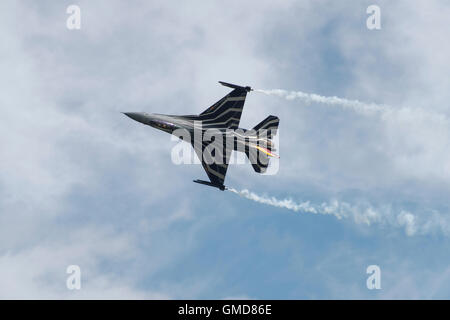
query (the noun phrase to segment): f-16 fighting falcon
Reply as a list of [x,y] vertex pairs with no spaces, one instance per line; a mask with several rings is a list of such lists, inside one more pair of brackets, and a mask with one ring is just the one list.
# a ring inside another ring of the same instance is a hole
[[219,81],[223,85],[234,89],[231,92],[198,115],[176,115],[148,114],[144,112],[128,112],[124,114],[134,120],[172,134],[183,140],[190,142],[201,162],[203,167],[207,174],[210,181],[194,180],[194,182],[218,188],[222,191],[226,189],[224,182],[232,150],[245,152],[256,172],[265,173],[269,164],[269,157],[279,157],[274,153],[275,149],[271,138],[276,135],[279,123],[279,118],[271,115],[250,130],[239,128],[239,124],[247,93],[253,90],[248,86],[244,87]]

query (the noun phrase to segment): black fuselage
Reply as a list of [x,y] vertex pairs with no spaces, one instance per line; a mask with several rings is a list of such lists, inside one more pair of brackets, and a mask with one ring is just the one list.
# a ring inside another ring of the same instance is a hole
[[250,130],[241,128],[233,129],[218,127],[216,123],[209,123],[209,119],[205,120],[202,116],[192,115],[186,115],[182,116],[158,114],[148,114],[144,112],[137,113],[123,113],[134,120],[168,133],[172,134],[183,140],[189,139],[192,144],[198,139],[206,140],[212,143],[220,136],[223,143],[224,150],[233,150],[241,152],[245,152],[257,144],[271,148],[271,141],[266,137],[257,134],[254,130]]

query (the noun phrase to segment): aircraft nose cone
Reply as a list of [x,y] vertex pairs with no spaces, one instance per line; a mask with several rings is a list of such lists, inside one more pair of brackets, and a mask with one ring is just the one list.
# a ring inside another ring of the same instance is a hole
[[147,118],[145,114],[144,113],[136,112],[123,112],[123,114],[124,114],[130,118],[136,121],[146,124],[147,120]]
[[133,112],[123,112],[123,114],[134,120],[136,120],[137,116],[137,114]]

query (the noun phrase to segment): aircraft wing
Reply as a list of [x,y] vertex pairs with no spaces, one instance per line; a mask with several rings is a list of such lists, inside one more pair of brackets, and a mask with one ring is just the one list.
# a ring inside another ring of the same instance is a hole
[[[202,129],[236,129],[238,128],[247,93],[253,90],[248,86],[245,87],[219,81],[223,85],[234,89],[221,99],[208,108],[197,117],[194,120],[201,121]],[[204,152],[206,148],[216,142],[203,141],[198,143],[198,147],[195,142],[192,145],[201,162],[203,167],[207,174],[210,182],[199,180],[193,180],[195,182],[219,188],[221,190],[225,190],[224,182],[232,150],[223,146],[216,146],[214,153],[222,153],[225,149],[226,155],[218,154],[213,158],[221,159],[220,164],[215,161],[211,161],[211,156],[208,151]]]
[[236,129],[238,128],[247,93],[252,90],[250,87],[244,87],[223,82],[219,82],[223,85],[235,89],[215,103],[199,115],[197,119],[201,121],[204,128],[225,128]]
[[[196,143],[191,143],[198,157],[201,162],[203,167],[207,174],[211,184],[203,183],[209,185],[216,187],[222,190],[224,189],[224,182],[232,150],[224,148],[226,154],[222,157],[223,159],[222,163],[216,163],[212,161],[208,161],[208,153],[204,151],[208,144],[208,142],[203,142],[201,143],[199,142],[197,147]],[[202,183],[200,180],[194,182]]]

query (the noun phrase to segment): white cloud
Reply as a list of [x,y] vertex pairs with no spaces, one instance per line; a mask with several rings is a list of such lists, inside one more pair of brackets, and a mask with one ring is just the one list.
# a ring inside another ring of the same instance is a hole
[[[0,256],[0,268],[1,272],[0,287],[0,297],[4,299],[34,299],[38,298],[51,299],[61,298],[65,299],[100,298],[139,298],[170,298],[170,296],[156,292],[136,290],[135,276],[124,269],[119,276],[114,270],[108,271],[101,264],[108,260],[113,260],[116,265],[129,265],[138,252],[136,247],[135,240],[126,234],[119,234],[115,231],[97,225],[83,227],[67,234],[63,238],[60,234],[58,241],[51,239],[28,248],[8,251]],[[69,265],[78,265],[81,270],[81,290],[69,290],[66,286],[67,277],[66,270]]]
[[[0,296],[7,297],[173,297],[173,293],[187,288],[186,296],[198,297],[216,280],[214,271],[200,279],[154,285],[151,276],[186,254],[196,245],[194,233],[212,221],[195,221],[194,205],[187,195],[191,182],[170,161],[169,137],[148,130],[124,117],[118,111],[141,111],[172,113],[197,113],[227,92],[215,81],[222,80],[266,88],[281,87],[402,107],[420,108],[446,114],[448,101],[448,28],[444,28],[449,10],[445,2],[431,1],[426,4],[382,2],[382,30],[374,34],[365,30],[365,21],[353,4],[304,2],[285,2],[276,5],[269,1],[254,3],[236,2],[199,4],[189,2],[181,5],[141,3],[133,7],[118,1],[81,1],[82,29],[78,32],[65,29],[65,6],[51,2],[33,4],[5,1],[0,4],[1,52],[0,99],[3,124],[0,128],[0,240],[0,268],[7,276],[2,277]],[[281,170],[277,177],[256,176],[249,167],[230,169],[227,179],[248,187],[263,185],[269,189],[296,190],[294,196],[306,190],[334,198],[374,198],[375,204],[413,199],[423,212],[407,212],[389,217],[410,235],[450,231],[447,215],[432,208],[436,204],[447,205],[437,190],[446,195],[449,188],[448,126],[399,108],[395,115],[377,121],[313,104],[313,108],[302,108],[295,104],[250,94],[241,126],[254,125],[268,113],[281,117]],[[72,256],[86,265],[89,279],[82,291],[75,295],[58,286],[65,284],[65,268]],[[124,275],[116,270],[107,273],[102,262],[115,260],[133,270],[133,274],[145,274],[152,282],[143,290],[137,283],[137,277]],[[195,225],[179,238],[161,235],[179,222]],[[376,210],[355,212],[362,223],[378,220]],[[143,269],[127,261],[131,252],[150,265]],[[328,46],[341,56],[334,66],[326,54]],[[170,187],[174,184],[184,192],[176,192]],[[194,173],[203,173],[199,166]]]

